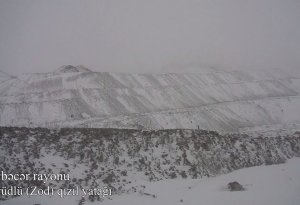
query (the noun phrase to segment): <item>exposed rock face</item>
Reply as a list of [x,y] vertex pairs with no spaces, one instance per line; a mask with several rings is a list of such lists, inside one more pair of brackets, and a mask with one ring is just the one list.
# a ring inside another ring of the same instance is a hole
[[[234,135],[222,136],[217,133],[203,130],[164,130],[152,131],[109,129],[86,129],[82,128],[54,130],[39,128],[12,128],[0,127],[0,169],[8,173],[70,173],[71,181],[51,182],[51,186],[55,188],[64,187],[71,187],[76,185],[87,188],[92,188],[107,185],[113,188],[114,194],[126,192],[135,192],[143,187],[132,187],[131,182],[136,181],[152,181],[175,178],[194,178],[209,177],[232,171],[241,168],[266,164],[274,164],[283,163],[287,159],[296,156],[300,157],[300,136],[294,136],[267,138],[261,137],[254,138],[244,135]],[[34,184],[42,187],[50,184],[37,183],[30,181],[24,181],[14,185],[25,187]],[[7,186],[6,182],[1,181],[0,186]],[[0,199],[6,199],[3,195]]]

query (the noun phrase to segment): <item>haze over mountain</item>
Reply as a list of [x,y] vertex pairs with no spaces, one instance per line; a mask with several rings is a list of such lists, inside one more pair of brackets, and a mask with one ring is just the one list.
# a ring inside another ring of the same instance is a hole
[[[67,64],[83,64],[95,71],[102,72],[139,72],[143,73],[176,72],[198,72],[197,67],[209,66],[220,67],[229,70],[233,69],[248,70],[267,70],[275,72],[277,68],[286,71],[294,71],[299,73],[300,33],[299,21],[300,17],[300,1],[292,0],[253,0],[249,1],[231,0],[151,0],[116,0],[112,1],[96,0],[63,0],[40,1],[30,0],[15,0],[11,1],[0,1],[0,70],[15,75],[36,72],[51,72],[54,68]],[[185,68],[191,64],[198,65],[194,68]]]
[[26,74],[15,77],[4,75],[0,78],[0,126],[50,127],[104,127],[123,128],[156,129],[183,128],[216,130],[223,132],[250,132],[255,131],[259,132],[285,130],[293,131],[299,126],[300,114],[298,109],[300,102],[299,94],[300,88],[300,81],[298,77],[288,76],[251,75],[240,71],[228,71],[208,70],[195,74],[188,73],[184,74],[142,74],[108,73],[94,72],[83,66],[75,66],[67,65],[55,70],[51,73]]

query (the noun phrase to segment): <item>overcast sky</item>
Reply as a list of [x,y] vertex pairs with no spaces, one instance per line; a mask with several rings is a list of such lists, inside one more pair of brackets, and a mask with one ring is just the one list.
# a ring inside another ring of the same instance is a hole
[[0,0],[0,70],[13,74],[36,72],[50,72],[63,65],[69,64],[76,65],[84,65],[95,71],[130,72],[197,72],[199,68],[209,66],[228,69],[253,69],[274,70],[279,69],[300,70],[300,0],[294,0],[81,0]]

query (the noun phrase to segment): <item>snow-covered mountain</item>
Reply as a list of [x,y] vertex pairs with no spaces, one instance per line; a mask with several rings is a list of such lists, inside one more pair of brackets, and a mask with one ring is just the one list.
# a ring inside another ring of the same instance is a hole
[[53,127],[106,127],[156,129],[173,128],[205,129],[223,132],[256,132],[296,130],[300,127],[300,79],[295,76],[281,75],[283,76],[252,75],[236,71],[207,71],[195,74],[141,74],[107,73],[93,72],[83,66],[69,66],[63,66],[51,73],[25,74],[15,77],[5,76],[0,79],[0,126]]

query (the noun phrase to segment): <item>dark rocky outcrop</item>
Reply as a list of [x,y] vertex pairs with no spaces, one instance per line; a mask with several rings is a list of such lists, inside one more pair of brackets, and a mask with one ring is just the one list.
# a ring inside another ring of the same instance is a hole
[[[242,168],[254,166],[284,163],[287,159],[300,156],[300,136],[276,137],[272,138],[262,137],[252,137],[245,135],[230,135],[224,136],[212,131],[200,130],[155,130],[151,131],[116,129],[103,129],[69,128],[56,130],[43,128],[24,128],[0,127],[0,169],[7,173],[69,173],[71,180],[67,181],[49,181],[44,184],[33,181],[5,182],[0,180],[0,187],[11,185],[26,187],[35,185],[40,187],[50,185],[54,188],[78,186],[88,188],[108,186],[112,189],[114,194],[139,191],[140,187],[134,187],[134,181],[153,181],[176,178],[194,178],[209,177],[230,172]],[[0,199],[7,199],[3,195]]]
[[236,181],[228,183],[228,185],[227,186],[230,191],[241,191],[245,190],[243,186],[239,183]]

